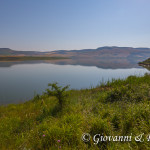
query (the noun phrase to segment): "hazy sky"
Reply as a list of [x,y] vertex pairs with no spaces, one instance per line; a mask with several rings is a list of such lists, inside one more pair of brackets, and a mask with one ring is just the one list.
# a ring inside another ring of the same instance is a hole
[[150,0],[0,0],[0,48],[5,47],[18,50],[41,50],[39,51],[66,49],[74,49],[95,48],[103,46],[121,46],[144,47],[150,47]]

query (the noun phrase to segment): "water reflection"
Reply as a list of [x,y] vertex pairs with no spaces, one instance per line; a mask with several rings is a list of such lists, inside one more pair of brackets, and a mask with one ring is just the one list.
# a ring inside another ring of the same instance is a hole
[[110,59],[94,59],[90,58],[86,59],[84,58],[80,58],[78,59],[71,59],[55,60],[46,60],[30,61],[24,61],[4,62],[0,62],[0,67],[9,67],[20,64],[29,64],[46,63],[54,64],[65,65],[73,65],[90,66],[95,66],[99,68],[110,69],[129,68],[135,68],[133,67],[139,68],[138,63],[139,62],[142,60],[138,59],[140,60],[135,60],[134,59],[132,60],[119,58],[117,59],[108,58]]
[[36,61],[14,62],[0,62],[0,104],[17,103],[25,101],[31,99],[34,95],[34,93],[42,94],[43,91],[47,88],[47,84],[51,82],[56,82],[56,81],[60,84],[64,86],[70,83],[70,88],[79,89],[84,88],[88,88],[91,86],[95,86],[100,83],[101,80],[105,81],[110,80],[113,78],[117,79],[118,78],[125,78],[131,75],[142,75],[147,72],[149,72],[148,70],[139,66],[135,62],[131,63],[127,60],[120,59],[111,61],[105,60],[99,60],[99,62],[92,60],[83,60],[74,60],[40,61]]

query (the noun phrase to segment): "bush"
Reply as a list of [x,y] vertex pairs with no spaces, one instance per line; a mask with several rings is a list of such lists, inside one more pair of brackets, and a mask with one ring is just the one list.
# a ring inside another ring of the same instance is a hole
[[147,99],[150,95],[149,90],[150,89],[149,85],[145,84],[136,86],[132,86],[128,84],[124,86],[123,84],[123,86],[112,89],[108,94],[107,98],[106,99],[107,102],[124,101],[133,102],[138,102],[142,101],[147,100]]
[[50,83],[47,85],[51,87],[51,89],[48,89],[46,90],[48,95],[51,96],[56,96],[57,100],[58,99],[60,107],[62,108],[63,104],[65,103],[65,99],[68,95],[66,92],[66,91],[69,87],[69,85],[68,85],[64,87],[56,85],[59,83],[55,82],[57,83]]

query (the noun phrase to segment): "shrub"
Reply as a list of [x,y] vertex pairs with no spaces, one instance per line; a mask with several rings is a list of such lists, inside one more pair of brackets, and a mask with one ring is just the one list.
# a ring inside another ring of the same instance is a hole
[[69,87],[69,85],[68,85],[64,87],[56,85],[59,83],[55,82],[57,83],[49,83],[48,86],[52,88],[50,89],[48,89],[46,90],[48,95],[51,96],[56,96],[57,100],[58,99],[60,107],[62,108],[63,104],[65,103],[65,99],[68,95],[66,92],[66,91]]

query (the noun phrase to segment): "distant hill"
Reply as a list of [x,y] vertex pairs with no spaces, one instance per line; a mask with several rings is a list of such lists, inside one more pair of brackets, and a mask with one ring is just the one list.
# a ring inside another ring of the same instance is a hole
[[[116,47],[112,46],[114,47],[100,47],[96,49],[92,49],[74,50],[65,50],[49,51],[45,52],[29,51],[20,51],[12,50],[8,48],[0,48],[0,56],[8,55],[9,56],[36,56],[55,57],[68,57],[72,59],[67,59],[54,61],[50,61],[48,62],[57,64],[61,65],[65,65],[67,64],[74,65],[92,66],[96,66],[100,68],[110,68],[114,69],[119,68],[130,68],[139,67],[138,64],[138,63],[143,61],[150,57],[150,48],[142,48],[122,47]],[[16,64],[15,62],[7,62],[9,63],[8,66],[10,66]],[[1,63],[0,65],[4,66],[5,65]]]
[[0,48],[0,55],[10,55],[8,56],[13,55],[24,55],[28,56],[39,55],[43,55],[44,53],[36,51],[18,51],[7,48]]
[[92,49],[76,50],[72,50],[68,51],[62,50],[64,51],[58,50],[60,51],[54,51],[50,53],[52,55],[53,52],[53,55],[67,55],[73,57],[78,57],[83,58],[81,57],[88,58],[92,58],[90,57],[99,58],[125,58],[129,57],[127,58],[135,57],[140,58],[144,57],[142,58],[148,57],[148,54],[150,57],[150,48],[140,48],[124,47],[100,47],[96,49]]
[[133,60],[142,61],[150,57],[150,48],[141,48],[123,47],[118,47],[112,46],[114,47],[109,47],[105,46],[107,47],[100,47],[96,49],[92,49],[74,50],[60,50],[43,52],[33,51],[20,51],[12,50],[8,48],[0,48],[0,55],[18,55],[31,56],[35,56],[39,55],[55,57],[69,57],[73,59],[97,59],[110,59],[108,58],[115,59],[127,59],[131,61]]
[[13,50],[12,50],[8,48],[0,48],[0,55],[12,55],[13,54]]

